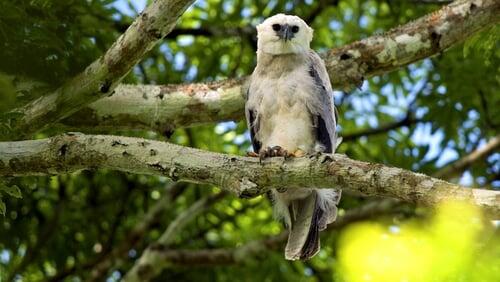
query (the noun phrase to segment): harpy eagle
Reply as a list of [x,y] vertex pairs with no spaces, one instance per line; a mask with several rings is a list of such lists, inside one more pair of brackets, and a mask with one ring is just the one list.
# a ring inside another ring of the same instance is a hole
[[[296,16],[278,14],[267,19],[257,27],[258,41],[257,64],[251,76],[246,93],[245,113],[255,155],[263,159],[276,156],[291,157],[298,157],[320,153],[333,153],[340,141],[336,134],[336,121],[334,105],[332,99],[332,88],[323,60],[309,47],[314,32],[303,20]],[[285,191],[271,190],[271,195],[275,217],[283,221],[289,230],[289,236],[285,251],[285,258],[290,260],[309,259],[320,250],[319,232],[336,219],[337,206],[342,192],[337,189],[287,189],[283,187]]]

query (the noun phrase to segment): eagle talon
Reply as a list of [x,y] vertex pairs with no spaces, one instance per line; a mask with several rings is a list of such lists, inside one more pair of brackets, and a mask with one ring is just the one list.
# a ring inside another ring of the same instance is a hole
[[318,159],[322,156],[322,152],[316,152],[309,155],[310,160],[311,159],[314,159],[312,158]]
[[333,157],[329,155],[323,155],[321,161],[321,163],[331,162],[334,161]]
[[240,199],[249,199],[255,197],[255,195],[250,192],[246,191],[244,191],[240,193],[239,196]]
[[266,158],[271,157],[277,157],[281,156],[287,158],[290,156],[290,155],[287,150],[284,149],[280,146],[276,146],[272,147],[268,147],[264,149],[261,150],[258,155],[261,161]]
[[288,160],[294,156],[290,153],[286,152],[287,153],[283,156],[285,160]]
[[271,151],[270,153],[271,148],[269,147],[266,148],[261,150],[260,150],[258,155],[259,157],[259,162],[262,162],[262,160],[268,157],[271,157]]
[[289,155],[288,151],[279,146],[274,146],[273,149],[275,152],[275,156],[281,156],[285,158],[286,159]]
[[248,152],[246,153],[247,157],[259,157],[259,154],[258,154],[254,152]]

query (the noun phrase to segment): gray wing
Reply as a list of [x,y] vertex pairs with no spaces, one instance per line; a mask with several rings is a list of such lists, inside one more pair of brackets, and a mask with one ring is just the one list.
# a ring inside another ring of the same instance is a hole
[[260,149],[261,149],[262,143],[257,137],[257,133],[259,129],[260,119],[258,116],[257,111],[256,109],[249,105],[248,101],[250,98],[251,93],[250,90],[250,85],[246,90],[246,95],[245,114],[247,122],[247,126],[249,130],[252,144],[254,151],[254,152],[259,153]]
[[[334,221],[337,213],[337,205],[341,191],[333,189],[319,189],[304,199],[293,201],[291,206],[298,205],[297,211],[285,250],[285,257],[292,260],[296,259],[307,260],[313,256],[318,252],[320,247],[319,232],[325,229],[327,224]],[[329,78],[323,62],[314,51],[310,51],[308,72],[312,79],[313,83],[313,88],[308,107],[313,120],[315,131],[316,142],[321,144],[325,153],[333,153],[337,145],[335,112],[332,97],[332,90]]]
[[336,123],[335,110],[332,99],[332,90],[330,80],[324,64],[320,57],[312,50],[309,57],[310,58],[309,75],[313,78],[315,86],[314,89],[315,93],[315,97],[318,101],[315,113],[312,113],[314,121],[314,125],[316,133],[317,142],[324,146],[326,153],[333,153],[337,146]]

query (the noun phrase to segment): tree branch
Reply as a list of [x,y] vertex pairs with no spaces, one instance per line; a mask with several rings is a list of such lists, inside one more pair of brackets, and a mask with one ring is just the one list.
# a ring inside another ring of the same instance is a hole
[[156,43],[173,29],[177,20],[182,14],[194,1],[190,0],[158,0],[151,3],[132,24],[115,42],[102,57],[95,61],[84,71],[63,85],[55,91],[39,98],[18,109],[12,111],[22,115],[17,119],[12,121],[12,126],[9,131],[4,134],[3,139],[19,139],[47,127],[81,109],[92,102],[112,94],[115,88],[120,81],[130,70]]
[[[162,261],[167,261],[171,264],[195,266],[217,265],[242,263],[246,260],[253,258],[267,251],[276,249],[283,244],[287,237],[286,231],[274,236],[260,240],[248,243],[240,247],[233,249],[188,250],[174,250],[170,249],[162,250],[158,250],[158,255],[162,257]],[[364,220],[375,216],[393,211],[395,207],[401,204],[401,201],[393,199],[384,199],[379,201],[373,201],[356,208],[348,210],[345,214],[341,216],[334,222],[328,226],[328,230],[340,229],[346,225],[360,220]],[[438,175],[448,170],[448,166],[433,175]],[[469,164],[479,159],[470,159]],[[489,144],[493,143],[490,140]]]
[[408,202],[427,205],[433,205],[445,200],[465,200],[482,207],[493,216],[500,216],[500,191],[496,191],[466,188],[424,175],[393,167],[353,160],[340,154],[291,159],[273,158],[260,163],[257,158],[241,157],[209,152],[162,142],[128,137],[68,134],[47,139],[11,142],[0,142],[0,176],[48,175],[72,172],[84,169],[106,168],[140,174],[165,176],[177,180],[216,185],[224,189],[235,193],[242,197],[252,197],[263,193],[272,188],[288,187],[288,189],[320,187],[336,187],[361,193],[365,195],[397,198]]
[[396,122],[384,124],[376,128],[369,128],[360,130],[356,132],[348,133],[344,135],[341,134],[343,141],[349,141],[354,140],[363,136],[368,136],[375,135],[388,132],[388,131],[396,129],[405,126],[409,126],[413,125],[422,121],[421,119],[416,119],[411,117],[407,117]]
[[[240,247],[233,249],[188,250],[181,250],[165,249],[155,250],[162,259],[161,260],[170,264],[196,266],[229,264],[242,263],[247,260],[255,257],[267,251],[277,249],[283,244],[287,237],[286,231],[274,236],[261,240],[248,243]],[[340,229],[346,225],[360,220],[364,220],[375,216],[393,211],[395,207],[403,203],[395,199],[382,199],[368,202],[362,206],[348,210],[345,214],[341,216],[333,223],[328,226],[328,230]],[[452,164],[451,167],[456,168],[458,163],[465,163],[463,160],[467,159],[469,165],[481,158],[473,158],[467,157]],[[485,147],[480,149],[483,153],[487,147],[490,152],[493,148],[493,139]],[[436,172],[433,176],[440,175],[449,170],[450,165]],[[478,156],[477,151],[470,155]],[[169,265],[164,262],[163,266]]]
[[442,178],[449,179],[458,176],[462,173],[472,164],[477,161],[486,157],[492,153],[500,148],[500,135],[498,135],[493,138],[484,146],[475,150],[469,154],[458,160],[452,163],[452,164],[437,172],[434,176],[438,178]]
[[158,223],[159,216],[172,206],[171,205],[174,200],[179,194],[181,189],[185,188],[184,185],[179,185],[177,182],[173,187],[156,202],[153,207],[150,208],[146,214],[134,228],[128,232],[126,238],[118,246],[114,246],[111,252],[106,256],[98,259],[97,263],[92,266],[90,276],[86,281],[102,281],[107,270],[112,266],[116,259],[126,253],[140,242],[147,232],[154,224]]
[[308,25],[312,25],[312,24],[315,20],[329,5],[337,7],[339,3],[339,0],[328,1],[326,0],[320,0],[316,5],[307,16],[303,19]]
[[[500,19],[500,2],[494,0],[470,1],[457,1],[431,14],[381,35],[373,36],[342,47],[333,49],[323,55],[334,87],[339,88],[349,88],[360,83],[367,78],[389,72],[419,60],[442,52],[451,46],[459,43],[484,28],[496,24]],[[237,80],[225,80],[217,83],[157,86],[140,86],[124,85],[117,88],[114,95],[100,100],[62,121],[63,128],[81,130],[90,129],[94,132],[104,132],[110,129],[150,129],[161,132],[197,124],[218,121],[243,119],[244,98],[241,92],[241,87],[245,79]]]
[[22,274],[27,267],[32,263],[39,257],[42,250],[45,245],[49,242],[56,232],[60,224],[60,216],[64,213],[64,209],[67,203],[67,184],[61,181],[58,188],[58,198],[53,215],[50,220],[39,228],[39,234],[36,235],[37,241],[32,244],[28,241],[27,247],[21,260],[18,264],[12,266],[12,270],[6,277],[6,281],[14,281],[15,276]]
[[413,0],[410,2],[414,2],[416,4],[447,4],[453,2],[453,0]]
[[127,234],[126,238],[111,250],[107,253],[95,258],[89,260],[81,265],[73,265],[57,272],[54,276],[50,277],[47,281],[63,281],[67,276],[72,275],[76,270],[90,271],[90,277],[88,277],[86,281],[102,281],[106,272],[113,264],[117,257],[123,256],[125,254],[131,249],[135,248],[137,244],[154,225],[157,224],[160,217],[166,210],[172,207],[171,204],[173,201],[181,192],[185,187],[179,183],[175,183],[162,196],[147,212],[132,229],[126,232]]
[[62,121],[62,129],[67,130],[77,129],[79,131],[105,132],[111,130],[129,130],[148,129],[163,133],[172,131],[177,128],[191,126],[200,124],[230,120],[238,120],[244,118],[244,98],[241,93],[242,80],[230,79],[219,82],[190,84],[184,85],[165,85],[161,86],[147,85],[138,86],[130,85],[121,85],[117,87],[114,95],[97,101],[68,118]]
[[[177,37],[186,35],[191,36],[219,37],[236,36],[244,38],[245,37],[255,37],[256,33],[255,29],[250,25],[248,26],[235,27],[217,26],[201,26],[197,28],[192,28],[178,27],[174,29],[163,38],[168,39],[176,39]],[[125,32],[130,24],[118,22],[114,22],[113,24],[118,32]]]
[[[164,249],[156,250],[157,254],[165,264],[185,265],[194,266],[221,265],[244,263],[246,261],[253,258],[261,256],[271,250],[279,249],[284,243],[289,235],[285,231],[280,234],[263,239],[249,242],[239,247],[231,249],[184,250]],[[338,217],[337,220],[328,226],[328,231],[337,230],[351,223],[391,212],[398,202],[390,199],[386,199],[381,201],[371,202],[359,207],[348,210],[345,214]]]
[[441,52],[455,44],[461,42],[471,35],[485,27],[493,25],[500,20],[500,2],[493,0],[480,1],[468,0],[454,2],[433,13],[390,31],[382,35],[369,37],[340,48],[332,49],[324,56],[325,62],[333,84],[339,87],[346,88],[361,84],[364,79],[397,69],[406,65]]
[[127,273],[124,277],[122,281],[148,281],[157,275],[161,272],[166,261],[162,259],[158,252],[160,250],[166,250],[174,239],[176,233],[197,216],[222,198],[227,194],[223,192],[203,198],[196,202],[190,207],[179,215],[168,227],[156,242],[150,245],[142,254],[140,258],[136,261],[134,265]]
[[[244,106],[245,100],[241,92],[241,86],[242,80],[235,80],[231,79],[218,82],[188,84],[184,85],[165,85],[160,87],[151,85],[136,86],[130,85],[119,85],[116,89],[116,94],[111,97],[99,100],[91,104],[84,110],[80,111],[68,118],[63,120],[59,127],[60,131],[106,132],[113,130],[152,130],[169,136],[175,129],[222,121],[237,120],[244,118]],[[384,124],[377,128],[364,129],[354,132],[348,132],[342,135],[343,141],[350,141],[365,136],[380,134],[404,126],[410,126],[422,121],[409,116],[392,123]]]

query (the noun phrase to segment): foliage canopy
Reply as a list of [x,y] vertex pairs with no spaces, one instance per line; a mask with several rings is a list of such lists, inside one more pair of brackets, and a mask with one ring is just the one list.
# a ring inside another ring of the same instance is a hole
[[[216,187],[208,189],[192,184],[174,184],[168,179],[101,170],[49,177],[29,177],[0,180],[0,211],[6,215],[0,219],[0,280],[15,277],[24,281],[89,279],[93,268],[120,246],[128,246],[98,280],[116,281],[130,269],[145,247],[156,240],[174,218],[200,198],[218,191]],[[343,143],[338,150],[355,159],[377,162],[421,172],[431,175],[451,162],[470,153],[496,135],[500,127],[500,74],[499,28],[495,27],[477,35],[462,45],[394,72],[370,79],[361,88],[348,92],[335,91],[335,102],[339,109],[341,134],[359,132],[404,120],[414,120],[380,134],[362,136]],[[196,2],[182,17],[176,30],[150,52],[123,80],[127,83],[160,84],[210,81],[250,74],[254,66],[256,41],[253,27],[267,17],[280,12],[295,14],[307,20],[315,31],[312,47],[319,51],[343,45],[387,30],[436,10],[440,4],[429,4],[424,1],[358,1],[350,0],[328,1],[224,1],[206,0]],[[11,110],[53,89],[82,70],[102,54],[127,27],[143,7],[145,1],[115,0],[18,0],[0,0],[0,125],[16,114]],[[338,261],[337,250],[344,251],[352,230],[346,232],[340,241],[336,230],[323,234],[321,254],[309,262],[284,262],[281,247],[247,259],[244,264],[208,267],[169,266],[157,280],[186,280],[257,281],[329,281],[334,276],[341,282],[343,265]],[[272,217],[270,205],[263,196],[249,201],[227,196],[209,208],[175,236],[170,248],[191,250],[235,247],[250,241],[281,233],[282,228]],[[176,130],[169,138],[153,132],[135,131],[126,134],[158,139],[217,152],[244,154],[250,146],[246,125],[239,121]],[[471,167],[455,180],[465,184],[496,189],[500,187],[500,153],[494,153]],[[407,205],[401,205],[377,218],[380,222],[404,228],[407,218],[421,217],[431,211]],[[130,238],[130,233],[151,209],[166,198],[175,199],[162,209],[139,238]],[[477,253],[498,240],[499,231],[474,233]],[[373,200],[345,194],[340,206],[344,213]],[[466,269],[498,267],[498,258],[488,252],[482,255],[490,259],[469,265]],[[451,231],[458,229],[450,223],[447,230],[431,238],[441,240],[457,238]],[[366,234],[377,233],[388,225],[365,225]],[[54,133],[48,130],[36,136],[41,138]],[[451,272],[452,278],[461,277],[464,272]]]

